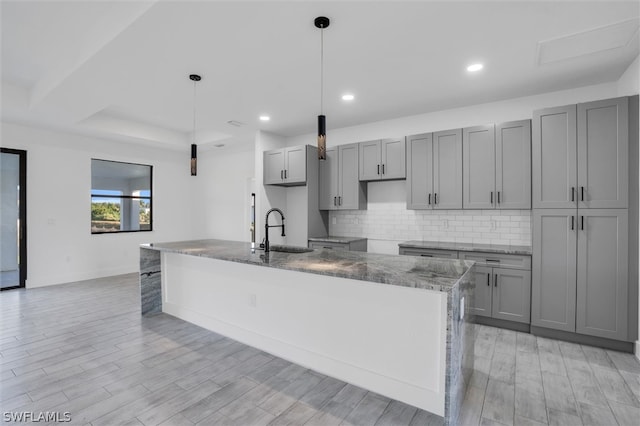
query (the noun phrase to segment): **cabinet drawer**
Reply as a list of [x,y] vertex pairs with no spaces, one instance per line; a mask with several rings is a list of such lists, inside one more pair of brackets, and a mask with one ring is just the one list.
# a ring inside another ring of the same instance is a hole
[[458,252],[450,250],[431,249],[413,248],[407,248],[401,247],[398,254],[403,255],[430,257],[439,258],[458,259]]
[[325,248],[326,249],[342,250],[349,251],[349,244],[347,243],[327,242],[313,241],[308,242],[309,248],[317,249],[321,249]]
[[499,254],[480,252],[459,252],[459,259],[475,261],[477,264],[495,267],[510,268],[531,270],[531,256],[510,255],[506,254]]

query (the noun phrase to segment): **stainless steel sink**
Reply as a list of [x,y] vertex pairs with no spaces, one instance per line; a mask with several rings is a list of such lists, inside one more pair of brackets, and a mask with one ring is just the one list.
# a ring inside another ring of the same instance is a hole
[[314,250],[313,249],[301,246],[281,245],[277,245],[274,244],[270,245],[270,251],[278,252],[291,253],[304,253],[311,252]]

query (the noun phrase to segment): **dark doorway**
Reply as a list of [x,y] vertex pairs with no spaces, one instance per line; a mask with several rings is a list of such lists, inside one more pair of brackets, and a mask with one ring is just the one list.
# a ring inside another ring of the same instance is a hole
[[0,253],[0,290],[4,290],[25,287],[27,271],[26,243],[27,239],[26,216],[26,151],[6,148],[0,148],[1,152],[0,172],[1,176],[0,213],[1,236],[0,241],[1,246]]

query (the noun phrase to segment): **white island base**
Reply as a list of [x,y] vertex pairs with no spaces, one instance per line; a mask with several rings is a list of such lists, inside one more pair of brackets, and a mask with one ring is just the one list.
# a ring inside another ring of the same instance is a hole
[[445,412],[446,314],[447,293],[250,265],[173,253],[163,253],[162,282],[162,311],[316,371],[443,416]]

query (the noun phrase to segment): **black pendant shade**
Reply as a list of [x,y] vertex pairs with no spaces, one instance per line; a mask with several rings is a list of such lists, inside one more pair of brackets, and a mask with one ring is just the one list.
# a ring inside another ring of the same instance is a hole
[[326,159],[326,117],[323,115],[318,115],[318,136],[317,141],[318,153],[318,157],[321,161]]
[[190,166],[191,176],[196,176],[197,174],[197,145],[195,144],[191,144],[191,155]]

